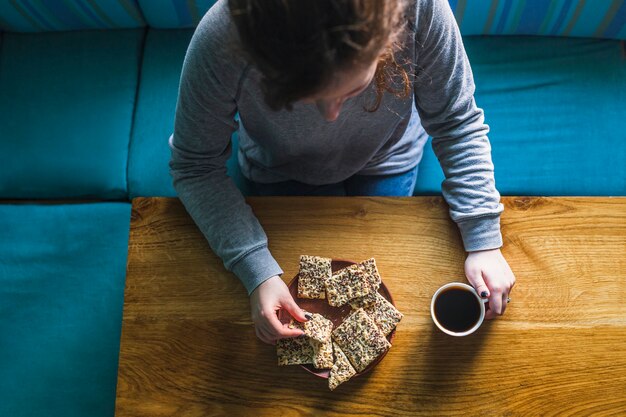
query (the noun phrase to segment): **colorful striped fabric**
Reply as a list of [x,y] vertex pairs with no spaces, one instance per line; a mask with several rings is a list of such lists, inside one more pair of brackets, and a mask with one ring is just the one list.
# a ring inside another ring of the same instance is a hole
[[216,0],[138,0],[141,8],[148,23],[151,27],[164,29],[169,28],[188,28],[195,27],[212,5],[216,3]]
[[466,35],[538,35],[626,39],[626,0],[449,0],[462,33]]
[[[626,0],[448,0],[464,35],[542,35],[626,39]],[[196,26],[202,17],[217,0],[0,0],[0,30],[21,32],[115,28],[133,28],[148,25],[155,28],[190,28]]]
[[[463,35],[533,35],[564,36],[626,39],[626,0],[448,0],[454,12]],[[214,4],[216,0],[138,0],[149,26],[160,28],[183,28],[195,26],[210,7]]]
[[147,25],[136,0],[0,0],[0,31],[29,32],[62,31],[92,29],[137,28]]

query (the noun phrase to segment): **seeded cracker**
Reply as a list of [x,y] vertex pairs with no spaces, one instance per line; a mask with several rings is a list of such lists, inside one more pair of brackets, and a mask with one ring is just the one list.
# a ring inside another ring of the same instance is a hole
[[330,278],[332,274],[331,259],[313,256],[302,255],[300,258],[300,265],[298,283],[298,297],[312,299],[325,299],[325,288],[324,283],[326,279]]
[[293,338],[279,339],[276,344],[278,360],[278,366],[286,365],[309,364],[313,363],[313,357],[314,353],[313,348],[310,344],[308,338],[303,337]]
[[360,263],[359,266],[364,272],[366,278],[374,290],[363,297],[360,297],[350,300],[350,304],[353,309],[363,308],[372,305],[376,302],[376,297],[381,281],[382,281],[375,262],[374,257]]
[[350,306],[351,304],[352,309],[356,310],[360,308],[365,308],[369,306],[371,306],[375,304],[377,299],[377,292],[372,292],[372,293],[365,295],[366,296],[356,298],[350,301]]
[[352,265],[342,269],[325,281],[328,302],[332,306],[339,307],[347,303],[354,298],[362,297],[374,291],[374,290],[365,276],[365,273],[359,265]]
[[300,322],[293,319],[291,319],[290,324],[289,322],[288,328],[293,329],[298,329],[303,331],[304,333],[304,324]]
[[309,341],[313,349],[314,354],[313,357],[313,366],[318,369],[325,369],[333,367],[333,344],[331,339],[323,343],[318,342],[312,339],[309,340]]
[[311,319],[303,323],[303,329],[306,335],[317,342],[324,343],[330,340],[333,327],[333,323],[321,315],[313,312]]
[[377,268],[376,263],[374,257],[360,263],[359,266],[363,268],[366,274],[366,276],[371,285],[377,290],[382,280]]
[[396,326],[399,323],[403,316],[393,305],[380,294],[376,294],[376,302],[372,305],[364,308],[364,310],[373,320],[386,337]]
[[340,347],[335,343],[333,343],[333,350],[336,359],[330,371],[330,375],[328,381],[330,390],[333,390],[342,383],[347,381],[356,374],[356,371]]
[[363,309],[358,309],[351,314],[342,324],[333,331],[332,335],[333,339],[343,351],[357,371],[361,372],[381,354],[391,347],[385,336]]
[[330,340],[333,327],[332,321],[317,313],[311,313],[312,318],[306,322],[302,323],[292,319],[288,327],[291,329],[299,329],[303,331],[307,337],[311,338],[311,339],[322,343]]

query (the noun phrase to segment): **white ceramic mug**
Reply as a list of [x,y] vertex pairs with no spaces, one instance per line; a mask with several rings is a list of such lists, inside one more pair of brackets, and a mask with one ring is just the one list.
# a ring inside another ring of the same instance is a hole
[[[488,298],[481,298],[480,296],[474,288],[468,284],[456,282],[452,282],[444,285],[438,289],[432,297],[430,310],[431,312],[431,316],[436,326],[445,333],[452,336],[466,336],[471,334],[479,328],[484,321],[486,309],[485,308],[485,303],[488,302]],[[463,332],[455,332],[448,329],[441,325],[441,324],[436,317],[435,312],[435,302],[440,294],[450,288],[458,288],[473,293],[480,308],[480,316],[476,324],[471,328]]]

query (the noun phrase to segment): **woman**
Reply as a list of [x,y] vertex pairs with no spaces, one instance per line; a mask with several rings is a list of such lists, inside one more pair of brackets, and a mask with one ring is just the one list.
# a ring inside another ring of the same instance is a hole
[[515,278],[499,249],[503,245],[498,221],[502,208],[495,185],[488,138],[482,110],[475,105],[473,76],[454,17],[445,0],[232,0],[219,2],[204,16],[189,45],[182,72],[174,132],[170,140],[174,184],[182,202],[228,270],[234,271],[249,292],[257,336],[269,344],[280,338],[300,336],[301,330],[289,329],[278,321],[275,312],[282,307],[299,321],[307,320],[279,276],[283,272],[269,251],[265,234],[234,183],[227,177],[225,164],[231,152],[230,135],[238,128],[240,141],[238,160],[243,172],[257,194],[340,195],[412,195],[417,169],[429,133],[433,138],[433,146],[446,177],[442,189],[453,220],[458,224],[468,256],[464,268],[468,279],[481,295],[489,297],[488,319],[503,313]]

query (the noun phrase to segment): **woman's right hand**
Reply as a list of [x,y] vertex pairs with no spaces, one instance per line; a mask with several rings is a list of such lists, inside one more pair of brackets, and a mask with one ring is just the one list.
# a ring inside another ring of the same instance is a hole
[[264,342],[270,344],[275,344],[276,340],[286,338],[302,336],[304,333],[298,329],[290,329],[287,324],[281,323],[277,316],[277,310],[284,309],[290,313],[295,319],[301,322],[307,321],[304,311],[298,306],[291,295],[287,286],[279,276],[273,276],[259,285],[250,295],[251,309],[252,318],[255,325],[256,335]]

